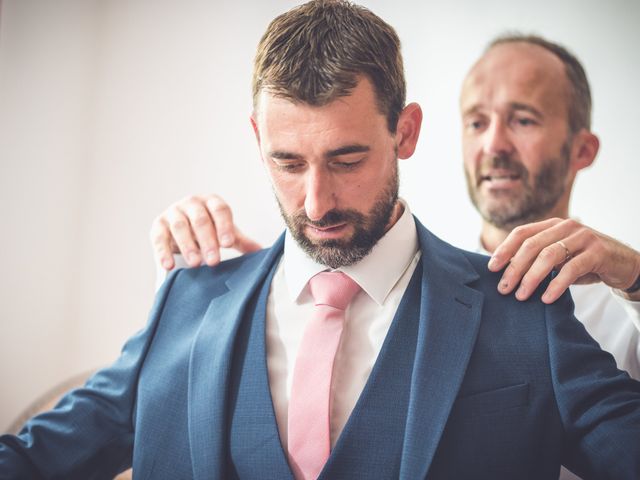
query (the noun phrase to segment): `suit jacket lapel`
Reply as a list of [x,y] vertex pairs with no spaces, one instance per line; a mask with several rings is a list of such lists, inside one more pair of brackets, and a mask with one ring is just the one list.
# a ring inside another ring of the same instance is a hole
[[234,342],[238,328],[244,316],[247,303],[260,285],[282,252],[284,236],[281,236],[271,249],[264,254],[247,259],[226,281],[227,290],[211,300],[191,350],[189,370],[188,412],[189,434],[194,478],[223,478],[226,453],[227,410],[226,405]]
[[447,245],[429,232],[416,220],[422,253],[423,273],[420,317],[416,352],[412,378],[400,477],[406,479],[425,478],[429,469],[452,407],[463,379],[479,328],[483,301],[483,294],[465,285],[478,278],[478,274],[463,254]]
[[[479,276],[461,252],[448,246],[429,232],[416,220],[422,253],[423,270],[420,320],[401,465],[400,477],[410,479],[426,477],[458,391],[462,382],[480,324],[483,294],[465,285]],[[210,304],[192,348],[189,370],[189,433],[194,478],[223,478],[226,450],[226,403],[234,340],[248,302],[282,252],[283,242],[282,236],[265,255],[259,255],[245,261],[226,283],[228,290],[215,297]]]

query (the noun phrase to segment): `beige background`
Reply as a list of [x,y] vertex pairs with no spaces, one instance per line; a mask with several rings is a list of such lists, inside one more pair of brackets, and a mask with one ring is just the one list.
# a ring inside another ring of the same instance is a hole
[[[282,228],[261,168],[249,123],[251,63],[255,46],[270,19],[296,2],[181,0],[4,0],[0,20],[0,266],[0,427],[5,428],[27,402],[62,377],[112,361],[125,339],[144,324],[153,297],[154,267],[146,234],[153,216],[169,203],[189,193],[218,191],[236,207],[236,218],[246,231],[267,245]],[[402,192],[420,218],[438,234],[456,244],[474,248],[479,222],[467,199],[461,167],[457,97],[463,75],[491,36],[511,28],[540,33],[565,43],[583,60],[592,82],[595,100],[594,129],[602,136],[602,151],[595,166],[579,178],[572,212],[581,219],[640,248],[637,183],[640,176],[640,120],[638,115],[640,66],[640,2],[629,0],[450,1],[369,1],[365,3],[396,27],[404,43],[410,100],[420,101],[426,114],[417,154],[402,166]]]

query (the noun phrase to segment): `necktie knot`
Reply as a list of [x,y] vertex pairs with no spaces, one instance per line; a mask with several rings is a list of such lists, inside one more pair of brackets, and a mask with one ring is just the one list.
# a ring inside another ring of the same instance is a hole
[[359,285],[347,275],[341,272],[322,272],[309,279],[310,292],[314,299],[316,306],[321,305],[327,305],[340,310],[345,310],[355,294],[360,290]]

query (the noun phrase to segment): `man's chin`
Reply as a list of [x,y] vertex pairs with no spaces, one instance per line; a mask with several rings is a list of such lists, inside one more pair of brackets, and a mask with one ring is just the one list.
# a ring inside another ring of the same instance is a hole
[[307,252],[315,258],[330,258],[343,257],[355,248],[348,241],[332,239],[328,240],[313,240],[305,237],[306,240],[302,246]]
[[486,190],[481,192],[477,192],[476,196],[480,201],[484,208],[489,209],[504,209],[505,203],[510,202],[517,204],[521,204],[525,196],[521,189],[497,189]]
[[495,218],[498,219],[503,219],[506,221],[511,218],[517,218],[521,217],[525,207],[520,196],[511,194],[504,194],[481,199],[481,202],[477,203],[476,206],[478,210],[485,219]]
[[329,267],[335,269],[352,265],[360,261],[369,253],[370,249],[346,248],[324,246],[307,250],[307,254],[318,263]]
[[358,262],[370,252],[371,248],[365,248],[360,246],[354,245],[351,239],[346,239],[335,240],[337,239],[313,241],[309,238],[305,236],[297,239],[299,245],[305,252],[308,256],[318,263],[334,269],[351,265]]
[[519,210],[508,210],[510,211],[500,210],[491,210],[482,212],[482,218],[493,226],[503,230],[511,230],[516,227],[536,220],[536,218],[530,214],[528,215]]

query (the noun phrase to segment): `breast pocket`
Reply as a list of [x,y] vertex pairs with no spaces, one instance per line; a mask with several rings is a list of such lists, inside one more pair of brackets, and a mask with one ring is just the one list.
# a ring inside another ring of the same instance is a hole
[[481,392],[471,394],[460,397],[455,402],[454,409],[461,412],[464,411],[474,415],[489,414],[502,412],[514,408],[528,405],[529,401],[529,383],[523,383],[515,385],[503,387],[497,389]]
[[456,399],[446,425],[429,478],[456,479],[522,479],[535,477],[527,473],[527,469],[534,463],[540,438],[536,434],[536,424],[540,421],[532,410],[533,401],[530,383],[520,383],[486,391],[476,392],[469,394],[464,393]]

